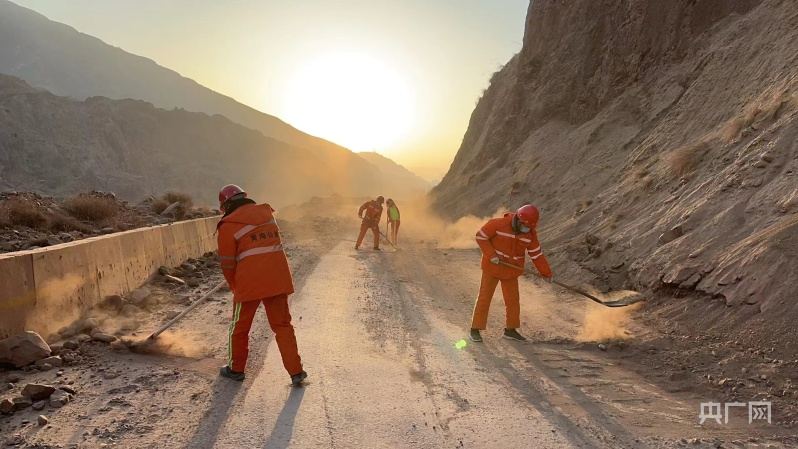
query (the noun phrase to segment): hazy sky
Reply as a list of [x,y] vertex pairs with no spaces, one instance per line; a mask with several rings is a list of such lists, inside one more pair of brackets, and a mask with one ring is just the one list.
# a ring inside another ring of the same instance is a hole
[[444,173],[461,142],[474,106],[493,72],[520,50],[528,0],[64,0],[12,0],[129,52],[149,58],[219,92],[288,122],[302,130],[329,139],[358,151],[375,150],[421,172],[421,167],[434,167],[433,173]]

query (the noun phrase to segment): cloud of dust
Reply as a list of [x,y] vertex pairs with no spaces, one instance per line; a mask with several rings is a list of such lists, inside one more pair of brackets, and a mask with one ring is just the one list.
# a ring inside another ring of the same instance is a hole
[[166,332],[161,334],[153,340],[147,340],[148,335],[139,339],[125,339],[124,343],[130,347],[131,351],[142,354],[161,355],[168,355],[181,357],[196,358],[200,357],[207,353],[209,349],[208,345],[200,335],[183,331],[177,331],[173,332]]
[[[591,305],[587,311],[583,319],[582,328],[576,338],[577,341],[586,342],[592,342],[616,339],[629,339],[631,335],[626,327],[631,322],[632,318],[631,312],[643,306],[641,302],[627,307],[611,308],[599,305]],[[634,292],[616,292],[606,298],[599,298],[603,301],[610,301],[618,299]]]
[[84,285],[84,278],[73,274],[56,279],[46,281],[36,289],[37,308],[33,310],[31,314],[25,317],[25,329],[33,330],[44,336],[57,331],[63,327],[69,325],[81,316],[81,311],[78,305],[81,296],[80,291]]
[[426,199],[405,205],[397,204],[401,213],[401,222],[399,236],[400,243],[405,238],[437,243],[437,247],[444,248],[462,249],[477,248],[475,235],[485,222],[492,218],[499,217],[508,212],[507,208],[501,208],[489,217],[479,217],[472,215],[463,217],[454,222],[448,221],[433,213]]

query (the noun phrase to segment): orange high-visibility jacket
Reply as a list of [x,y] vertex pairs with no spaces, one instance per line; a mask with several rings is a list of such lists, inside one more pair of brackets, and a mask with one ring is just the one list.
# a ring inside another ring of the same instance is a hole
[[383,210],[383,207],[378,204],[376,200],[371,200],[363,204],[360,208],[358,214],[363,216],[363,221],[370,224],[374,227],[379,226],[379,224]]
[[240,207],[221,220],[218,227],[218,256],[223,273],[234,295],[234,302],[243,302],[263,299],[283,294],[290,294],[294,292],[294,286],[286,255],[283,249],[280,233],[273,215],[274,210],[267,204],[247,204]]
[[516,234],[512,227],[512,219],[514,214],[510,213],[500,218],[494,218],[485,223],[476,235],[476,240],[482,251],[481,267],[483,271],[500,279],[509,279],[519,277],[524,271],[497,264],[490,263],[490,259],[498,256],[500,260],[517,266],[521,268],[525,267],[525,252],[529,255],[540,274],[547,278],[552,276],[552,272],[546,259],[542,252],[535,230],[524,234]]

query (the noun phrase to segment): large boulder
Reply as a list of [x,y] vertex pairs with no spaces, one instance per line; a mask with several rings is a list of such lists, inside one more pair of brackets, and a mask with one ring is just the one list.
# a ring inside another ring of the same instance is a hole
[[49,385],[37,384],[27,384],[22,391],[22,395],[31,399],[35,401],[46,399],[50,397],[56,390],[53,386]]
[[0,341],[0,363],[12,364],[18,368],[26,366],[36,361],[50,356],[51,350],[49,346],[38,333],[30,331],[26,331],[21,333]]

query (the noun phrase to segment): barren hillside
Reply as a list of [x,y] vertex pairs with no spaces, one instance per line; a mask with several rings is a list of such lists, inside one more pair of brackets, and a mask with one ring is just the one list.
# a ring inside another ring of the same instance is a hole
[[211,116],[179,110],[165,111],[143,101],[115,100],[95,96],[83,101],[58,97],[44,90],[33,88],[16,78],[0,74],[0,190],[29,190],[48,195],[62,196],[93,189],[112,191],[123,199],[140,200],[150,195],[168,190],[190,192],[199,202],[214,205],[219,187],[232,182],[242,184],[259,200],[281,205],[304,200],[313,195],[341,194],[359,196],[373,196],[382,191],[391,191],[401,195],[410,192],[408,186],[397,183],[363,160],[363,167],[340,163],[346,169],[331,169],[329,159],[271,138],[217,115]]
[[90,97],[101,96],[113,99],[132,99],[143,100],[163,109],[181,108],[192,111],[223,115],[231,120],[295,147],[309,150],[324,162],[326,169],[336,177],[360,176],[364,171],[373,170],[372,166],[354,153],[343,147],[300,131],[279,119],[242,104],[233,99],[213,91],[149,59],[131,54],[63,24],[51,21],[42,15],[6,0],[0,0],[0,72],[21,78],[33,86],[43,88],[57,95],[70,97],[82,100]]
[[776,0],[572,1],[539,0],[530,3],[522,50],[496,75],[473,113],[467,133],[449,173],[433,193],[435,208],[455,218],[470,213],[486,215],[502,206],[515,207],[529,201],[542,207],[541,239],[559,276],[598,283],[603,289],[631,287],[656,295],[661,317],[689,323],[695,328],[779,347],[787,336],[793,339],[798,289],[792,281],[798,273],[798,159],[796,89],[798,82],[798,2]]

